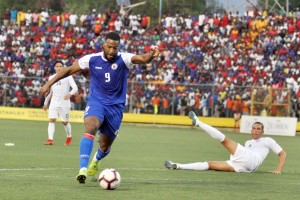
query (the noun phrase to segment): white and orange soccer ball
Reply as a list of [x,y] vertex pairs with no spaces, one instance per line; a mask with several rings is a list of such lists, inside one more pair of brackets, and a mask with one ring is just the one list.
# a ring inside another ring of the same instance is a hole
[[99,176],[99,183],[101,187],[102,188],[108,190],[113,190],[119,187],[121,182],[121,177],[119,173],[116,169],[111,168],[107,168],[102,171]]

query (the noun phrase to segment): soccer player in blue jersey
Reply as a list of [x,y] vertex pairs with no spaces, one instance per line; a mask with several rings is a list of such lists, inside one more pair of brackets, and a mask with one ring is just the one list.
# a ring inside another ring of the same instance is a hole
[[[150,62],[160,54],[157,46],[153,46],[148,53],[137,55],[130,53],[122,53],[117,51],[120,43],[120,37],[118,33],[114,32],[110,32],[105,36],[105,41],[102,46],[103,52],[86,55],[74,62],[72,66],[66,68],[59,73],[45,84],[40,90],[40,94],[47,95],[51,86],[52,85],[59,80],[81,70],[89,69],[90,75],[90,91],[86,108],[84,114],[85,133],[84,133],[80,143],[80,168],[79,173],[76,178],[81,183],[85,183],[87,175],[93,176],[99,170],[99,161],[109,154],[112,145],[118,133],[122,119],[126,96],[127,88],[127,76],[129,71],[133,66],[133,64],[145,64]],[[100,131],[99,147],[88,167],[88,164],[93,147],[94,138],[98,130]]]

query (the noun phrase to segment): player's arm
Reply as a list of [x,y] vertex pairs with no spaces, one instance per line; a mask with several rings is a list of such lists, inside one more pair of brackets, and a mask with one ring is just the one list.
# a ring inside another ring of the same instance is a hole
[[271,171],[272,173],[277,174],[281,174],[281,172],[285,163],[286,159],[286,154],[284,150],[280,151],[278,154],[279,158],[279,162],[276,170]]
[[69,83],[72,89],[71,90],[64,98],[66,100],[71,98],[71,96],[75,94],[76,92],[77,94],[78,88],[72,76],[70,76],[69,79]]
[[46,96],[43,107],[44,111],[47,111],[48,105],[53,93],[52,89],[49,94]]
[[64,78],[81,70],[77,59],[72,65],[72,66],[64,68],[63,70],[58,73],[41,88],[39,92],[42,95],[47,95],[49,92],[51,86],[58,81]]
[[139,55],[135,55],[131,58],[131,62],[134,64],[145,64],[150,62],[155,58],[159,56],[159,51],[157,46],[152,46],[150,50],[150,52],[143,54]]

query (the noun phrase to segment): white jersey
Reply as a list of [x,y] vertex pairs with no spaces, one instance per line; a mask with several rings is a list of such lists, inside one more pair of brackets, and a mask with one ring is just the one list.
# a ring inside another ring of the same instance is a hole
[[282,151],[282,147],[273,139],[269,137],[263,137],[256,140],[254,139],[246,141],[245,146],[245,148],[250,150],[259,154],[262,160],[263,161],[267,156],[270,150],[272,150],[276,155],[280,153]]
[[[72,76],[68,76],[68,77],[62,79],[58,81],[51,86],[51,90],[48,96],[46,97],[44,105],[48,105],[49,99],[52,96],[50,104],[49,108],[50,107],[71,107],[71,104],[70,99],[65,100],[64,97],[69,94],[74,95],[78,90],[78,88]],[[51,76],[49,78],[50,81],[56,74],[55,74]],[[70,88],[71,86],[72,90],[70,92]]]
[[270,150],[271,150],[277,155],[283,150],[281,146],[277,144],[277,142],[273,139],[269,137],[262,137],[264,138],[254,139],[246,141],[245,146],[238,144],[238,146],[234,154],[235,155],[230,155],[230,160],[226,161],[229,165],[233,167],[236,172],[252,172],[256,171],[258,167],[262,164],[264,160],[267,156]]

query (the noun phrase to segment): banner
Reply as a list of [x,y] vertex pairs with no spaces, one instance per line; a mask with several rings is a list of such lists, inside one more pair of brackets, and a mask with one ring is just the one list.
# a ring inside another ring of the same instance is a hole
[[267,135],[273,135],[292,136],[296,136],[297,118],[281,117],[272,117],[252,116],[244,116],[243,114],[241,121],[240,133],[251,133],[251,129],[254,122],[260,122],[264,124],[264,134]]
[[[245,133],[250,133],[252,124],[256,121],[260,121],[264,124],[265,128],[265,133],[272,135],[287,135],[294,136],[296,131],[296,124],[297,126],[297,131],[300,131],[300,122],[297,123],[297,118],[270,117],[248,116],[242,116],[241,127],[240,132]],[[122,122],[129,123],[159,124],[170,125],[176,125],[191,126],[191,120],[186,116],[171,115],[151,114],[142,114],[124,113]],[[7,107],[0,107],[0,119],[12,119],[23,120],[44,121],[48,121],[48,111],[46,112],[41,108],[29,108]],[[199,117],[200,120],[205,123],[215,127],[229,128],[233,128],[234,124],[234,118],[223,118],[203,117]],[[76,111],[72,110],[70,113],[70,123],[83,123],[84,111]],[[61,121],[59,117],[57,121]]]
[[[48,111],[49,110],[45,111],[41,108],[40,109],[34,108],[27,108],[7,107],[0,107],[0,119],[11,119],[24,120],[43,121],[48,121]],[[82,123],[83,121],[83,111],[71,111],[70,114],[70,122],[78,122]],[[60,118],[58,118],[58,121],[60,121]]]
[[[124,113],[122,122],[129,123],[135,123],[156,124],[175,125],[192,126],[191,121],[188,116],[169,115],[151,114],[142,114]],[[44,121],[48,121],[48,111],[46,112],[41,108],[28,108],[6,107],[0,107],[0,119],[14,119],[23,120]],[[199,117],[203,122],[211,125],[217,127],[233,127],[234,120],[230,118],[219,118]],[[76,111],[72,110],[70,113],[70,122],[73,123],[73,122],[77,123],[83,123],[83,117],[84,111]],[[59,117],[57,121],[61,121]]]

